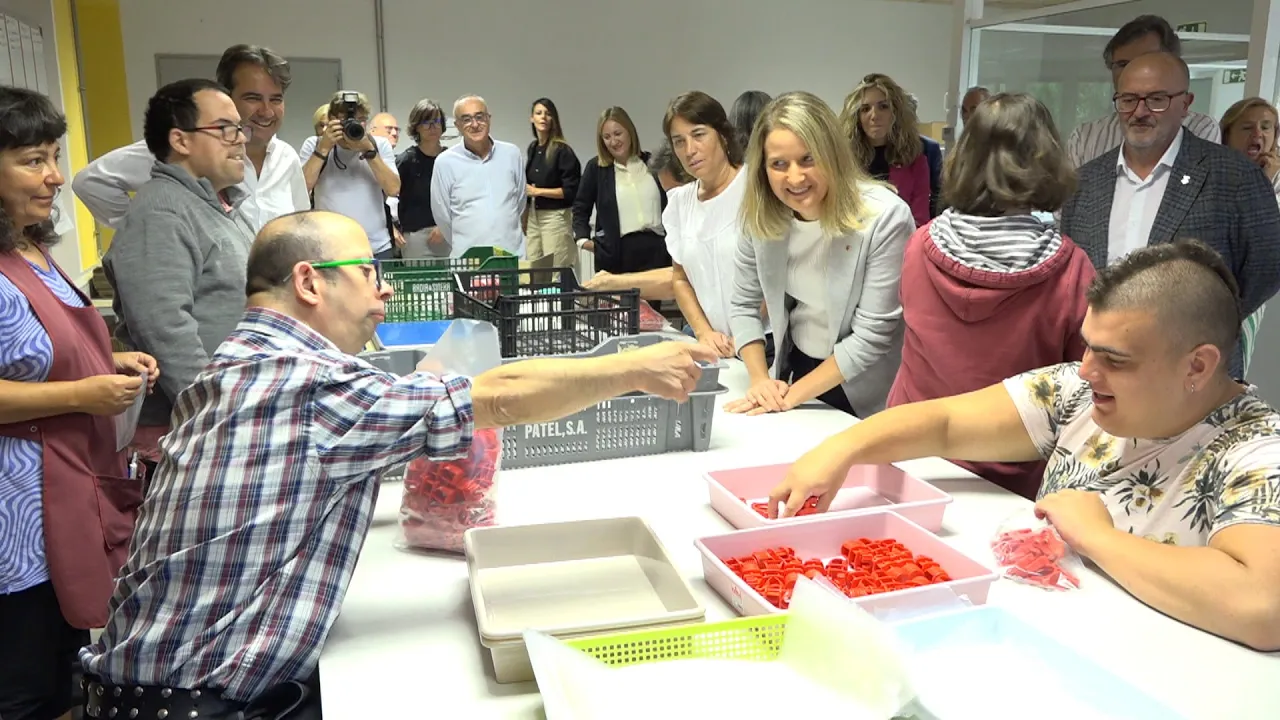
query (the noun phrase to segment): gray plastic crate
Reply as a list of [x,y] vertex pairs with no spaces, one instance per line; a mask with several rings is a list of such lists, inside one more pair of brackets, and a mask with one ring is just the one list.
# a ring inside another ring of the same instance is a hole
[[[526,424],[507,428],[503,434],[502,467],[510,469],[619,458],[687,450],[704,451],[709,447],[716,396],[728,390],[717,381],[721,365],[703,366],[703,372],[687,403],[681,403],[642,393],[633,393],[609,400],[554,422]],[[427,352],[421,348],[403,348],[364,353],[360,356],[382,370],[400,375],[411,373]],[[651,333],[607,340],[588,353],[560,357],[599,357],[647,346],[669,339],[661,334]],[[516,362],[520,359],[507,359],[503,362]]]

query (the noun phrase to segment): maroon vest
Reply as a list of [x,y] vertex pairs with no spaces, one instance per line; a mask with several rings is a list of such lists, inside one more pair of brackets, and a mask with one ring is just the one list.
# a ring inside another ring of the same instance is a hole
[[[0,435],[41,443],[43,455],[43,520],[46,557],[51,578],[63,615],[72,626],[85,629],[105,626],[116,574],[125,562],[142,493],[141,480],[126,480],[124,454],[116,451],[114,418],[80,413],[70,413],[0,426]],[[116,373],[106,324],[84,294],[85,308],[72,308],[60,301],[17,252],[0,252],[0,272],[22,292],[51,340],[53,352],[48,382],[76,381],[90,376]],[[66,278],[60,267],[49,258],[51,265]]]

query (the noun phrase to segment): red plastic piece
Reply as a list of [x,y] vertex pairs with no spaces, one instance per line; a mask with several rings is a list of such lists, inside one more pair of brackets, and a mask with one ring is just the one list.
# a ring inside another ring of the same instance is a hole
[[726,559],[725,564],[768,602],[781,609],[787,609],[795,583],[801,574],[813,580],[822,575],[833,585],[851,598],[951,581],[950,577],[938,563],[927,556],[915,555],[900,543],[891,539],[873,540],[861,538],[843,543],[840,556],[825,562],[819,558],[798,559],[792,548],[782,547],[763,550],[744,557]]

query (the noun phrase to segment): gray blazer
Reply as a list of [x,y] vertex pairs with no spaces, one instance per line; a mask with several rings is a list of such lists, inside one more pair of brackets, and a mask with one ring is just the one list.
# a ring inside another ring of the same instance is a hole
[[[828,330],[836,360],[844,378],[843,389],[857,417],[863,418],[882,410],[900,364],[903,332],[899,287],[904,250],[916,226],[908,205],[887,186],[869,183],[862,188],[862,198],[870,210],[867,228],[850,235],[830,240],[827,279]],[[743,235],[735,256],[735,281],[731,297],[730,322],[736,348],[764,338],[764,329],[759,310],[762,299],[765,303],[777,346],[772,377],[785,377],[786,359],[792,343],[788,334],[789,311],[795,304],[786,294],[788,255],[788,240],[759,240]]]
[[[1220,254],[1240,285],[1243,316],[1252,314],[1280,290],[1280,214],[1274,188],[1260,169],[1239,152],[1185,133],[1149,236],[1149,244],[1166,243],[1182,237],[1200,239]],[[1096,268],[1107,265],[1110,224],[1120,148],[1116,148],[1080,168],[1078,189],[1062,209],[1062,232],[1086,251]],[[1242,354],[1237,350],[1229,367],[1236,378],[1243,372]]]

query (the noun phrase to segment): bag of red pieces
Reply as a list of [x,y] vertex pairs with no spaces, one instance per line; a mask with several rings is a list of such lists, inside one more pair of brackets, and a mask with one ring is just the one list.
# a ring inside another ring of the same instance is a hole
[[[795,513],[794,517],[799,517],[818,513],[817,505],[818,501],[818,497],[810,497],[802,507],[802,508]],[[763,517],[768,518],[768,501],[749,502],[744,498],[738,498],[744,503],[749,504],[754,511]]]
[[755,591],[779,609],[787,609],[797,579],[801,574],[813,580],[823,577],[834,587],[849,597],[854,598],[946,582],[952,579],[935,560],[923,555],[916,555],[896,540],[860,538],[843,543],[840,557],[825,561],[819,558],[801,559],[790,547],[779,547],[760,551],[747,556],[726,560],[725,564]]
[[664,329],[666,325],[666,319],[658,312],[646,301],[642,299],[639,304],[639,330],[642,332],[649,332],[660,331]]
[[996,561],[1004,576],[1016,581],[1051,590],[1066,590],[1079,588],[1078,570],[1080,565],[1078,557],[1071,551],[1056,530],[1040,522],[1038,526],[1003,529],[997,533],[991,544]]
[[463,552],[463,534],[469,528],[495,525],[495,480],[501,457],[501,430],[476,429],[468,456],[459,459],[434,462],[422,457],[412,460],[406,471],[400,519],[404,546],[409,548]]

